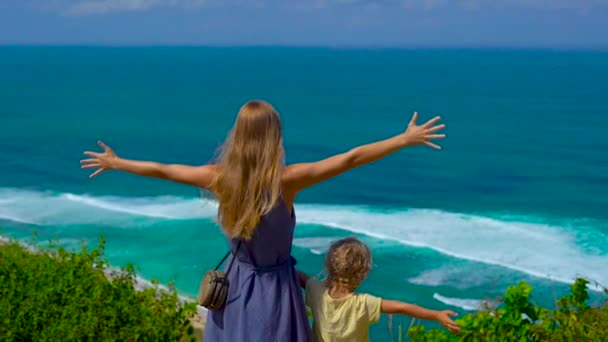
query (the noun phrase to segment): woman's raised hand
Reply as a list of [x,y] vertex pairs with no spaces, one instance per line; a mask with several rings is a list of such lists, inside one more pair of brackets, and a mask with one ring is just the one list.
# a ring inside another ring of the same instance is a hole
[[445,138],[445,134],[434,134],[437,132],[445,128],[445,124],[434,125],[439,122],[440,118],[441,117],[437,116],[423,124],[419,126],[416,123],[419,114],[415,112],[403,136],[406,140],[406,146],[413,146],[426,145],[438,150],[442,147],[431,142],[432,140]]
[[101,141],[99,141],[98,144],[104,151],[103,153],[98,153],[89,151],[85,151],[84,154],[92,158],[86,159],[80,161],[82,169],[98,169],[88,177],[93,178],[97,176],[106,171],[114,169],[115,162],[118,158],[115,152]]

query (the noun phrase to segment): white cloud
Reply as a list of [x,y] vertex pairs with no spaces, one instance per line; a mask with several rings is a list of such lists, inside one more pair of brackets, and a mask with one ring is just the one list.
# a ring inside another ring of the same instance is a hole
[[401,3],[402,7],[406,9],[418,9],[430,11],[434,10],[448,7],[457,8],[463,8],[469,10],[475,10],[480,8],[482,0],[450,0],[452,1],[444,0],[402,0]]
[[60,8],[62,13],[75,16],[98,15],[113,12],[143,11],[154,8],[196,8],[208,6],[253,7],[273,7],[299,9],[314,9],[321,10],[328,7],[341,6],[371,5],[383,7],[395,6],[399,4],[406,9],[417,9],[430,11],[443,8],[459,8],[467,10],[477,10],[487,8],[525,8],[541,10],[571,10],[585,12],[598,7],[608,7],[608,0],[449,0],[317,0],[43,0],[48,3],[61,4]]
[[608,6],[608,0],[504,0],[505,3],[522,7],[528,7],[544,9],[576,9],[597,7],[604,6]]
[[525,8],[543,10],[574,10],[585,11],[599,7],[608,7],[608,0],[452,0],[448,2],[447,0],[402,0],[402,7],[409,9],[418,9],[431,10],[440,8],[444,8],[449,6],[462,8],[470,10],[475,10],[485,8]]
[[547,10],[566,10],[575,11],[584,14],[595,8],[608,7],[608,0],[503,0],[503,3],[496,1],[495,5],[499,3],[503,7],[511,7],[528,9]]
[[109,12],[122,11],[140,11],[158,7],[167,7],[192,8],[204,6],[207,2],[207,0],[87,0],[83,1],[78,1],[70,5],[64,10],[64,14],[69,15],[81,16],[88,15],[104,14]]
[[442,7],[448,4],[447,0],[425,0],[421,2],[423,3],[423,5],[426,10],[430,10],[441,7]]
[[479,0],[462,0],[460,4],[462,8],[463,8],[467,10],[479,10],[481,7],[481,1]]

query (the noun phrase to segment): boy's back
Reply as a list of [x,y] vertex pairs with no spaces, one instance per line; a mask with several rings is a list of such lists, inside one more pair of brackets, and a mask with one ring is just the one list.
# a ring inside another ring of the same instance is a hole
[[456,316],[455,312],[448,310],[439,311],[426,309],[419,306],[398,301],[383,299],[366,294],[356,294],[355,291],[367,276],[372,265],[371,258],[371,252],[367,246],[355,238],[345,238],[332,243],[326,257],[325,266],[327,273],[327,278],[324,284],[298,271],[299,284],[306,289],[306,305],[311,308],[314,317],[313,330],[313,336],[316,342],[369,342],[369,326],[379,321],[381,313],[392,314],[402,314],[421,319],[437,321],[452,332],[456,334],[459,330],[458,324],[451,320],[450,316]]
[[313,329],[313,336],[315,341],[340,342],[369,341],[369,326],[379,321],[380,317],[382,299],[366,294],[350,294],[342,298],[336,299],[332,298],[323,284],[317,280],[311,277],[306,283],[306,305],[310,307],[313,313],[314,318]]

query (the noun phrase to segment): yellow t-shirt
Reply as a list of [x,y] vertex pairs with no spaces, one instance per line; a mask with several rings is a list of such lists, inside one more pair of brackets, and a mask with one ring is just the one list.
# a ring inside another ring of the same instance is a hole
[[305,296],[306,305],[311,308],[313,315],[313,337],[314,341],[333,342],[350,342],[369,341],[369,326],[379,321],[381,310],[381,299],[367,294],[352,294],[339,299],[334,299],[330,297],[327,290],[323,284],[314,278],[310,278],[306,283]]

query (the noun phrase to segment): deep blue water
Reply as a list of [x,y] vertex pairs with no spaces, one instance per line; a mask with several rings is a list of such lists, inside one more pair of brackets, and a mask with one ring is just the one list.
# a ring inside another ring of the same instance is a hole
[[[0,188],[0,223],[3,235],[26,239],[36,229],[42,239],[55,238],[72,247],[82,239],[92,242],[102,233],[107,239],[107,256],[114,265],[137,264],[143,277],[172,281],[185,293],[195,293],[200,277],[222,257],[227,245],[214,221],[215,203],[202,203],[198,189],[119,173],[108,173],[91,181],[78,165],[83,150],[96,148],[96,140],[102,139],[124,157],[200,165],[210,160],[232,124],[239,107],[248,99],[259,98],[272,102],[283,118],[288,163],[314,160],[402,132],[414,110],[424,119],[441,114],[448,134],[441,152],[422,147],[408,149],[303,192],[296,206],[298,225],[294,253],[301,269],[314,275],[321,270],[324,250],[333,239],[354,234],[372,245],[376,267],[361,289],[380,296],[414,302],[434,308],[448,307],[463,312],[485,297],[501,294],[508,285],[523,279],[535,286],[535,300],[549,305],[576,275],[583,275],[608,285],[608,52],[500,50],[377,50],[290,48],[159,48],[0,47]],[[372,337],[387,337],[386,317],[372,330]]]

